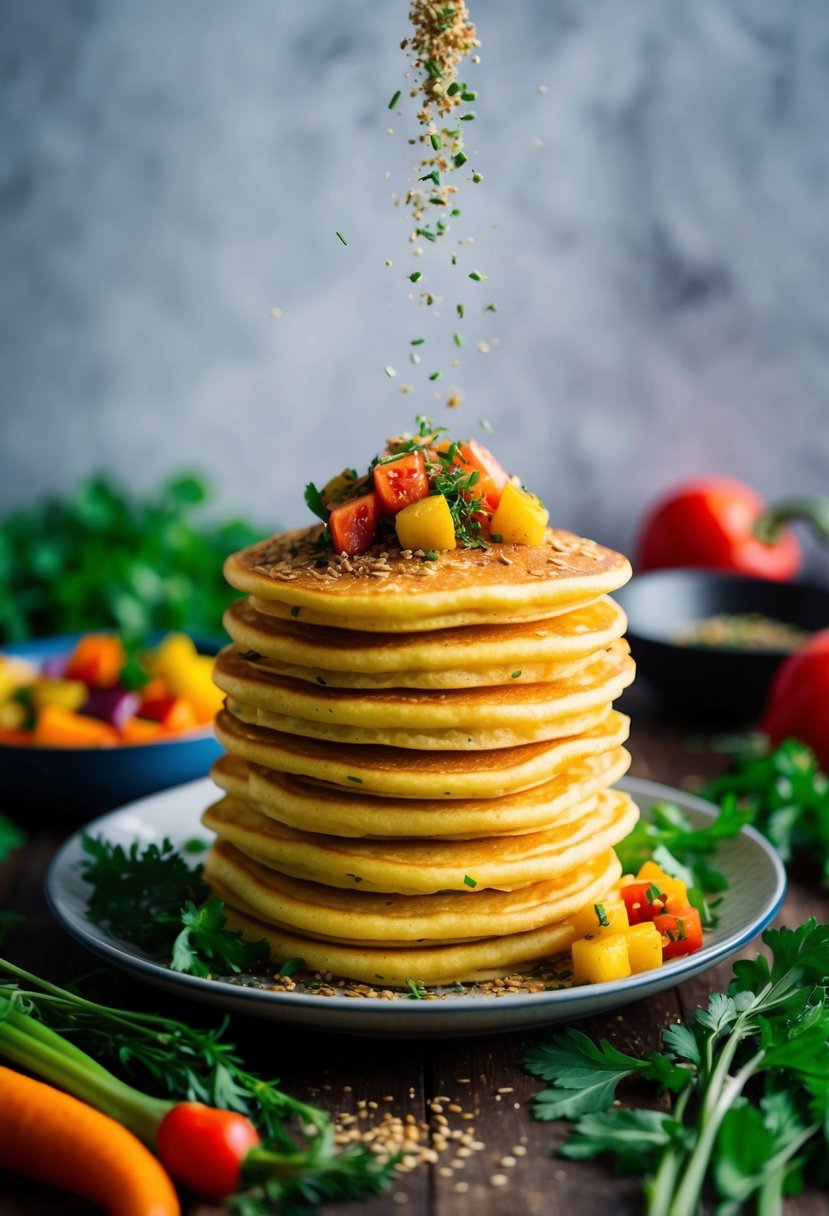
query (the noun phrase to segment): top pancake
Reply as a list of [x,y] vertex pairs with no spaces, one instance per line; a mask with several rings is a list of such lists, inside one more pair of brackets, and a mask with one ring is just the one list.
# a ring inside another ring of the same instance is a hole
[[251,596],[253,609],[284,619],[294,618],[308,624],[374,632],[415,632],[459,626],[540,620],[593,601],[625,584],[631,575],[631,566],[624,556],[571,533],[548,529],[544,545],[494,544],[485,549],[460,548],[441,552],[434,561],[409,551],[377,546],[356,558],[333,553],[321,543],[322,526],[285,532],[232,555],[225,561],[224,574],[231,586]]

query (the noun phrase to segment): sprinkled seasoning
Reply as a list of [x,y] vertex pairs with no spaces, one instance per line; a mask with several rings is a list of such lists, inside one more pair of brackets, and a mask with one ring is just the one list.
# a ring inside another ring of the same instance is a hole
[[[470,236],[456,242],[450,234],[453,220],[461,215],[455,200],[459,190],[457,173],[466,166],[474,170],[466,180],[481,181],[483,176],[469,161],[471,153],[464,147],[465,124],[475,120],[476,114],[468,107],[479,98],[475,85],[464,78],[462,62],[472,65],[479,63],[477,32],[464,0],[444,4],[433,0],[409,0],[410,35],[400,43],[409,62],[407,94],[413,105],[419,130],[407,140],[419,152],[409,189],[394,198],[397,204],[405,207],[411,219],[409,241],[413,256],[422,257],[429,246],[434,252],[435,288],[416,297],[419,307],[438,308],[445,296],[436,276],[447,266],[463,266],[463,254],[444,250],[447,237],[459,246],[473,243]],[[456,408],[462,395],[453,388],[445,403]],[[460,335],[450,331],[447,335],[458,349],[465,344]],[[419,283],[424,273],[419,270],[408,273],[409,282]],[[394,110],[403,96],[398,89],[387,106]],[[433,371],[427,378],[432,381],[439,378]],[[486,276],[473,272],[478,282]],[[458,306],[458,316],[463,316],[462,306]]]

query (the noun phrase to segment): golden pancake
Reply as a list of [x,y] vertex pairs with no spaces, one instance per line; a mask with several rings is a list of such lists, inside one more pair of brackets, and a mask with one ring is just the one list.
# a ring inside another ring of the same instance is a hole
[[584,712],[541,723],[530,723],[521,727],[516,726],[470,729],[435,729],[416,731],[402,727],[382,729],[310,721],[247,706],[228,698],[226,703],[229,711],[244,722],[288,733],[301,735],[325,741],[440,751],[506,749],[531,741],[548,740],[580,733],[597,726],[610,711],[610,700]]
[[219,837],[265,865],[290,876],[345,889],[416,894],[472,888],[505,890],[553,879],[619,842],[635,826],[639,811],[626,793],[606,790],[566,814],[566,821],[540,832],[463,841],[373,840],[316,835],[294,829],[267,817],[250,804],[228,796],[204,811],[202,823]]
[[341,630],[303,625],[292,619],[282,620],[258,612],[246,601],[237,601],[225,612],[224,625],[241,652],[261,657],[265,665],[286,675],[334,686],[373,687],[458,687],[507,683],[516,677],[525,683],[556,678],[556,668],[586,660],[624,634],[626,619],[622,609],[606,596],[593,604],[538,622],[443,629],[434,633],[386,635],[355,631],[344,634]]
[[544,545],[497,544],[485,549],[460,548],[441,552],[436,561],[425,560],[408,550],[377,547],[355,558],[332,553],[321,545],[321,525],[284,533],[227,557],[224,569],[228,583],[250,596],[253,609],[282,618],[292,617],[305,623],[345,629],[390,632],[413,632],[465,625],[537,620],[589,603],[625,584],[631,576],[630,564],[624,556],[567,532],[548,530]]
[[563,769],[586,756],[597,756],[626,742],[630,719],[613,709],[583,733],[547,742],[526,744],[494,751],[449,751],[438,753],[383,746],[341,744],[300,737],[244,723],[226,711],[219,712],[214,725],[218,739],[230,754],[276,771],[311,778],[348,789],[354,788],[386,798],[457,799],[499,797],[546,782]]
[[427,985],[450,985],[462,982],[473,983],[501,977],[517,970],[525,970],[568,949],[574,937],[572,926],[565,921],[522,933],[487,938],[456,945],[415,946],[395,949],[344,945],[334,942],[323,942],[298,933],[272,927],[256,917],[253,911],[231,903],[229,894],[218,881],[215,886],[216,893],[227,901],[227,925],[251,940],[266,940],[275,963],[301,957],[309,970],[337,975],[380,987],[405,988],[412,977]]
[[538,883],[510,892],[490,890],[441,893],[429,896],[367,893],[339,890],[281,875],[246,856],[225,841],[212,847],[205,864],[205,875],[211,886],[221,885],[231,903],[248,908],[269,925],[319,938],[351,943],[406,945],[414,942],[471,940],[522,932],[567,919],[591,903],[605,898],[620,876],[621,868],[613,851],[603,853],[551,882]]
[[[548,683],[522,685],[516,680],[500,687],[445,690],[398,689],[370,691],[315,686],[278,676],[240,658],[234,646],[225,648],[215,659],[214,680],[235,705],[331,727],[347,726],[387,733],[394,730],[414,733],[449,727],[472,733],[491,727],[513,728],[523,740],[533,739],[532,727],[545,725],[553,719],[574,716],[605,704],[619,694],[633,678],[634,667],[626,641],[618,640],[573,675]],[[283,728],[260,715],[258,723]],[[379,736],[366,742],[397,742]]]
[[347,790],[277,772],[232,756],[224,756],[215,763],[210,773],[217,785],[235,798],[252,803],[267,816],[294,828],[318,834],[348,837],[461,839],[530,832],[552,825],[561,814],[618,780],[627,770],[630,758],[626,750],[619,746],[594,757],[584,757],[543,784],[499,798],[452,800],[416,799],[382,799],[364,792],[357,786]]

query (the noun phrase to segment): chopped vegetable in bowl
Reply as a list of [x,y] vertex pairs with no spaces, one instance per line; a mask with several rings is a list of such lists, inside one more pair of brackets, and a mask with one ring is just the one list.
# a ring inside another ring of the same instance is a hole
[[222,694],[212,682],[212,656],[199,653],[194,640],[182,633],[169,633],[150,649],[130,651],[116,633],[89,633],[81,636],[70,650],[44,658],[40,666],[21,656],[0,654],[0,743],[49,747],[110,747],[125,744],[140,744],[197,730],[210,724],[222,701]]

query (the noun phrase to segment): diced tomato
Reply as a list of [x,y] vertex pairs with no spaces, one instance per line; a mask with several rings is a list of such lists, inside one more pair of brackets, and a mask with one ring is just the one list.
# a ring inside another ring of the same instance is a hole
[[117,635],[107,634],[88,634],[79,640],[67,663],[63,677],[68,680],[78,680],[93,688],[112,688],[118,683],[121,671],[126,661],[126,657],[123,645]]
[[[653,920],[655,916],[664,911],[666,897],[660,891],[660,895],[655,894],[659,884],[652,882],[639,882],[635,881],[621,887],[620,894],[626,906],[630,924],[637,924]],[[650,901],[647,894],[651,895]]]
[[454,462],[469,472],[477,472],[479,476],[473,492],[482,496],[486,506],[492,509],[497,507],[505,484],[509,481],[509,474],[486,447],[474,439],[470,439],[466,444],[458,444]]
[[395,514],[407,506],[429,495],[429,483],[426,471],[424,454],[421,449],[403,455],[393,461],[379,464],[374,468],[374,487],[379,498],[383,512],[390,515]]
[[333,509],[329,517],[328,525],[335,551],[356,556],[370,548],[376,537],[380,514],[380,500],[377,494],[373,492],[347,502]]
[[175,697],[160,723],[163,734],[176,734],[195,729],[201,724],[192,704],[183,697]]
[[688,906],[671,912],[663,912],[654,918],[654,923],[663,938],[663,959],[691,954],[701,949],[703,942],[702,926],[699,912],[695,907]]

